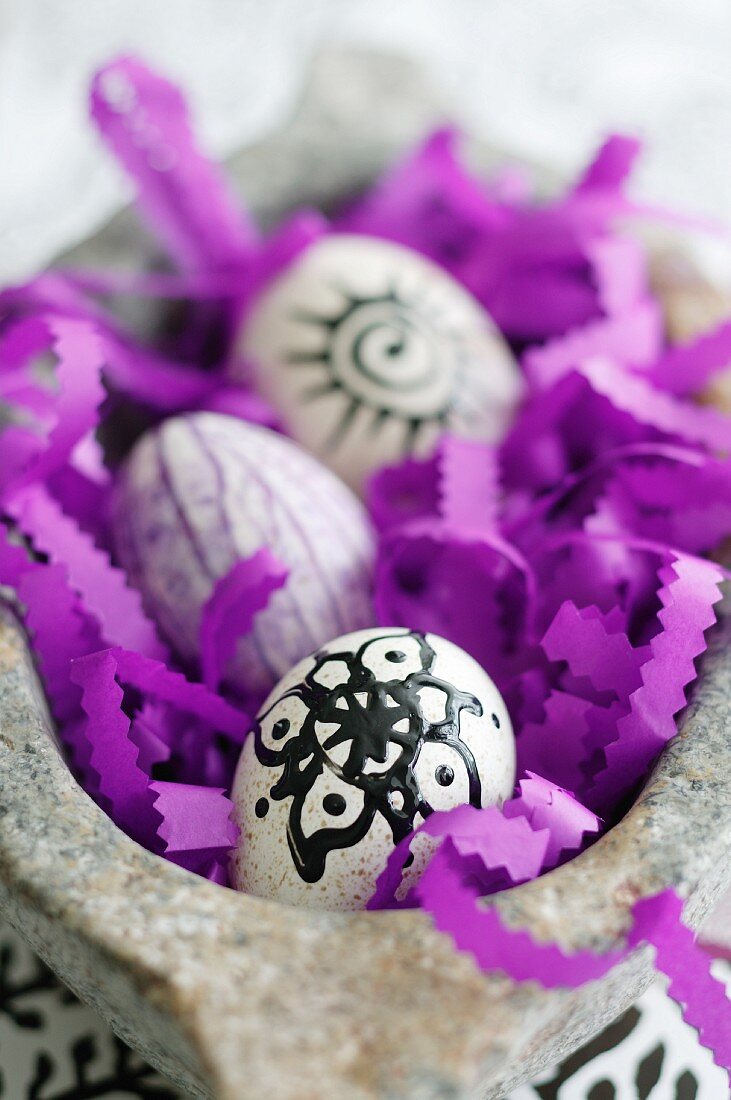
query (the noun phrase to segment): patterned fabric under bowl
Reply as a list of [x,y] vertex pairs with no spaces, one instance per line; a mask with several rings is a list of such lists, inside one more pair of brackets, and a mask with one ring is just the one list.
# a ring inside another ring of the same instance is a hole
[[[298,910],[223,890],[149,854],[121,833],[77,786],[61,758],[22,633],[9,610],[0,618],[0,909],[48,964],[127,1041],[194,1095],[220,1099],[431,1100],[471,1096],[497,1097],[579,1045],[632,1003],[652,979],[649,949],[640,949],[600,981],[579,989],[548,991],[532,983],[515,984],[500,974],[485,976],[418,912],[332,914]],[[724,619],[715,634],[679,735],[665,752],[645,790],[621,824],[578,859],[542,879],[498,897],[496,903],[506,921],[569,949],[609,949],[628,927],[635,900],[673,886],[687,899],[686,919],[696,925],[719,894],[731,869],[731,752],[727,732],[731,678],[731,619]],[[239,155],[231,166],[244,196],[266,224],[303,202],[325,203],[363,187],[383,165],[445,115],[444,106],[412,66],[392,58],[361,54],[321,56],[294,123]],[[112,262],[140,266],[144,244],[125,214],[74,252],[74,259],[90,265]],[[499,158],[482,146],[473,152],[486,169]]]

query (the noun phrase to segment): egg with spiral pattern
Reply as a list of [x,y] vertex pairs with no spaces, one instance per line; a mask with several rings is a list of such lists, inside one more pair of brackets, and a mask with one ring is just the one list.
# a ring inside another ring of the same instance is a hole
[[252,631],[240,640],[230,669],[229,684],[244,696],[261,698],[295,662],[336,634],[374,623],[371,596],[374,538],[364,507],[342,482],[290,440],[270,430],[221,414],[201,412],[168,419],[137,441],[118,478],[113,498],[112,527],[117,554],[132,583],[141,591],[148,610],[179,657],[195,666],[199,661],[201,614],[217,583],[239,561],[266,547],[289,569],[286,582],[255,617]]
[[[510,717],[499,691],[482,667],[459,647],[440,637],[399,628],[374,628],[338,637],[298,664],[279,682],[261,709],[240,757],[232,796],[241,837],[231,859],[231,883],[240,890],[295,905],[325,909],[364,909],[393,846],[431,813],[469,803],[477,807],[500,804],[512,794],[517,764]],[[405,869],[404,887],[416,881],[437,841],[422,833],[412,842],[413,860]]]
[[254,383],[280,415],[289,434],[360,492],[369,473],[406,455],[429,453],[442,431],[486,442],[497,442],[507,429],[521,393],[521,376],[509,348],[480,304],[442,268],[414,251],[381,239],[344,234],[326,236],[314,242],[262,291],[244,318],[231,371],[242,380],[253,374]]

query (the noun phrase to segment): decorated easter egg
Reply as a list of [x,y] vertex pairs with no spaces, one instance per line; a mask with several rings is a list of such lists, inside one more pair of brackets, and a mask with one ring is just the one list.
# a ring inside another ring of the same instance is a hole
[[[434,811],[469,803],[478,807],[501,803],[512,794],[516,768],[514,739],[509,715],[498,689],[480,665],[458,647],[438,636],[391,628],[375,628],[337,638],[294,667],[272,691],[243,747],[232,791],[240,837],[230,865],[234,887],[261,896],[311,908],[364,909],[393,846]],[[406,867],[402,887],[417,879],[436,841],[421,833],[412,846],[413,861]]]
[[358,491],[373,469],[396,462],[407,453],[427,454],[442,431],[491,443],[502,437],[521,393],[520,373],[509,349],[485,311],[468,292],[440,267],[409,249],[384,240],[354,235],[331,235],[316,241],[261,293],[244,320],[232,372],[252,372],[258,388],[278,411],[289,433]]
[[261,698],[291,665],[335,634],[372,624],[371,590],[374,538],[362,505],[339,479],[289,440],[269,430],[226,416],[205,412],[170,418],[138,440],[120,475],[114,496],[112,525],[118,557],[134,585],[141,589],[147,609],[180,657],[195,664],[199,657],[202,612],[217,583],[238,562],[266,547],[289,569],[287,580],[255,617],[252,631],[240,640],[230,671],[230,686]]

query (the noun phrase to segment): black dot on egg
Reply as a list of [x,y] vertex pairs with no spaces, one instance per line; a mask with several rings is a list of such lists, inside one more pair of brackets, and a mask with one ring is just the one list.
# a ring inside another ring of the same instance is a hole
[[264,797],[260,797],[255,804],[255,813],[257,818],[261,819],[265,817],[269,808],[269,801]]
[[497,715],[498,714],[493,713],[491,716],[494,726],[498,729],[500,729],[500,721]]
[[290,727],[290,721],[287,719],[281,719],[274,724],[272,731],[272,738],[275,740],[280,740],[284,738],[289,731]]
[[323,798],[323,808],[328,815],[335,816],[340,816],[345,812],[346,806],[345,798],[341,795],[336,793],[330,793]]
[[435,779],[440,786],[446,787],[452,784],[454,780],[454,771],[450,766],[443,764],[437,767],[435,771]]
[[386,660],[392,663],[403,663],[406,659],[406,655],[403,651],[397,650],[389,650],[385,655]]

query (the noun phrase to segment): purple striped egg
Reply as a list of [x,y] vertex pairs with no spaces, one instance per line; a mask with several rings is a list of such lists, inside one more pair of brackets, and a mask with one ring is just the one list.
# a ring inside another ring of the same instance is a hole
[[200,656],[199,638],[202,612],[216,584],[236,562],[267,546],[290,570],[284,587],[274,592],[266,608],[257,615],[252,632],[240,640],[228,679],[232,687],[246,695],[266,693],[291,666],[334,636],[374,624],[371,596],[374,538],[363,506],[339,479],[290,440],[266,429],[224,415],[202,412],[169,419],[140,438],[119,475],[113,500],[112,527],[118,558],[143,595],[147,609],[182,660],[196,664]]

